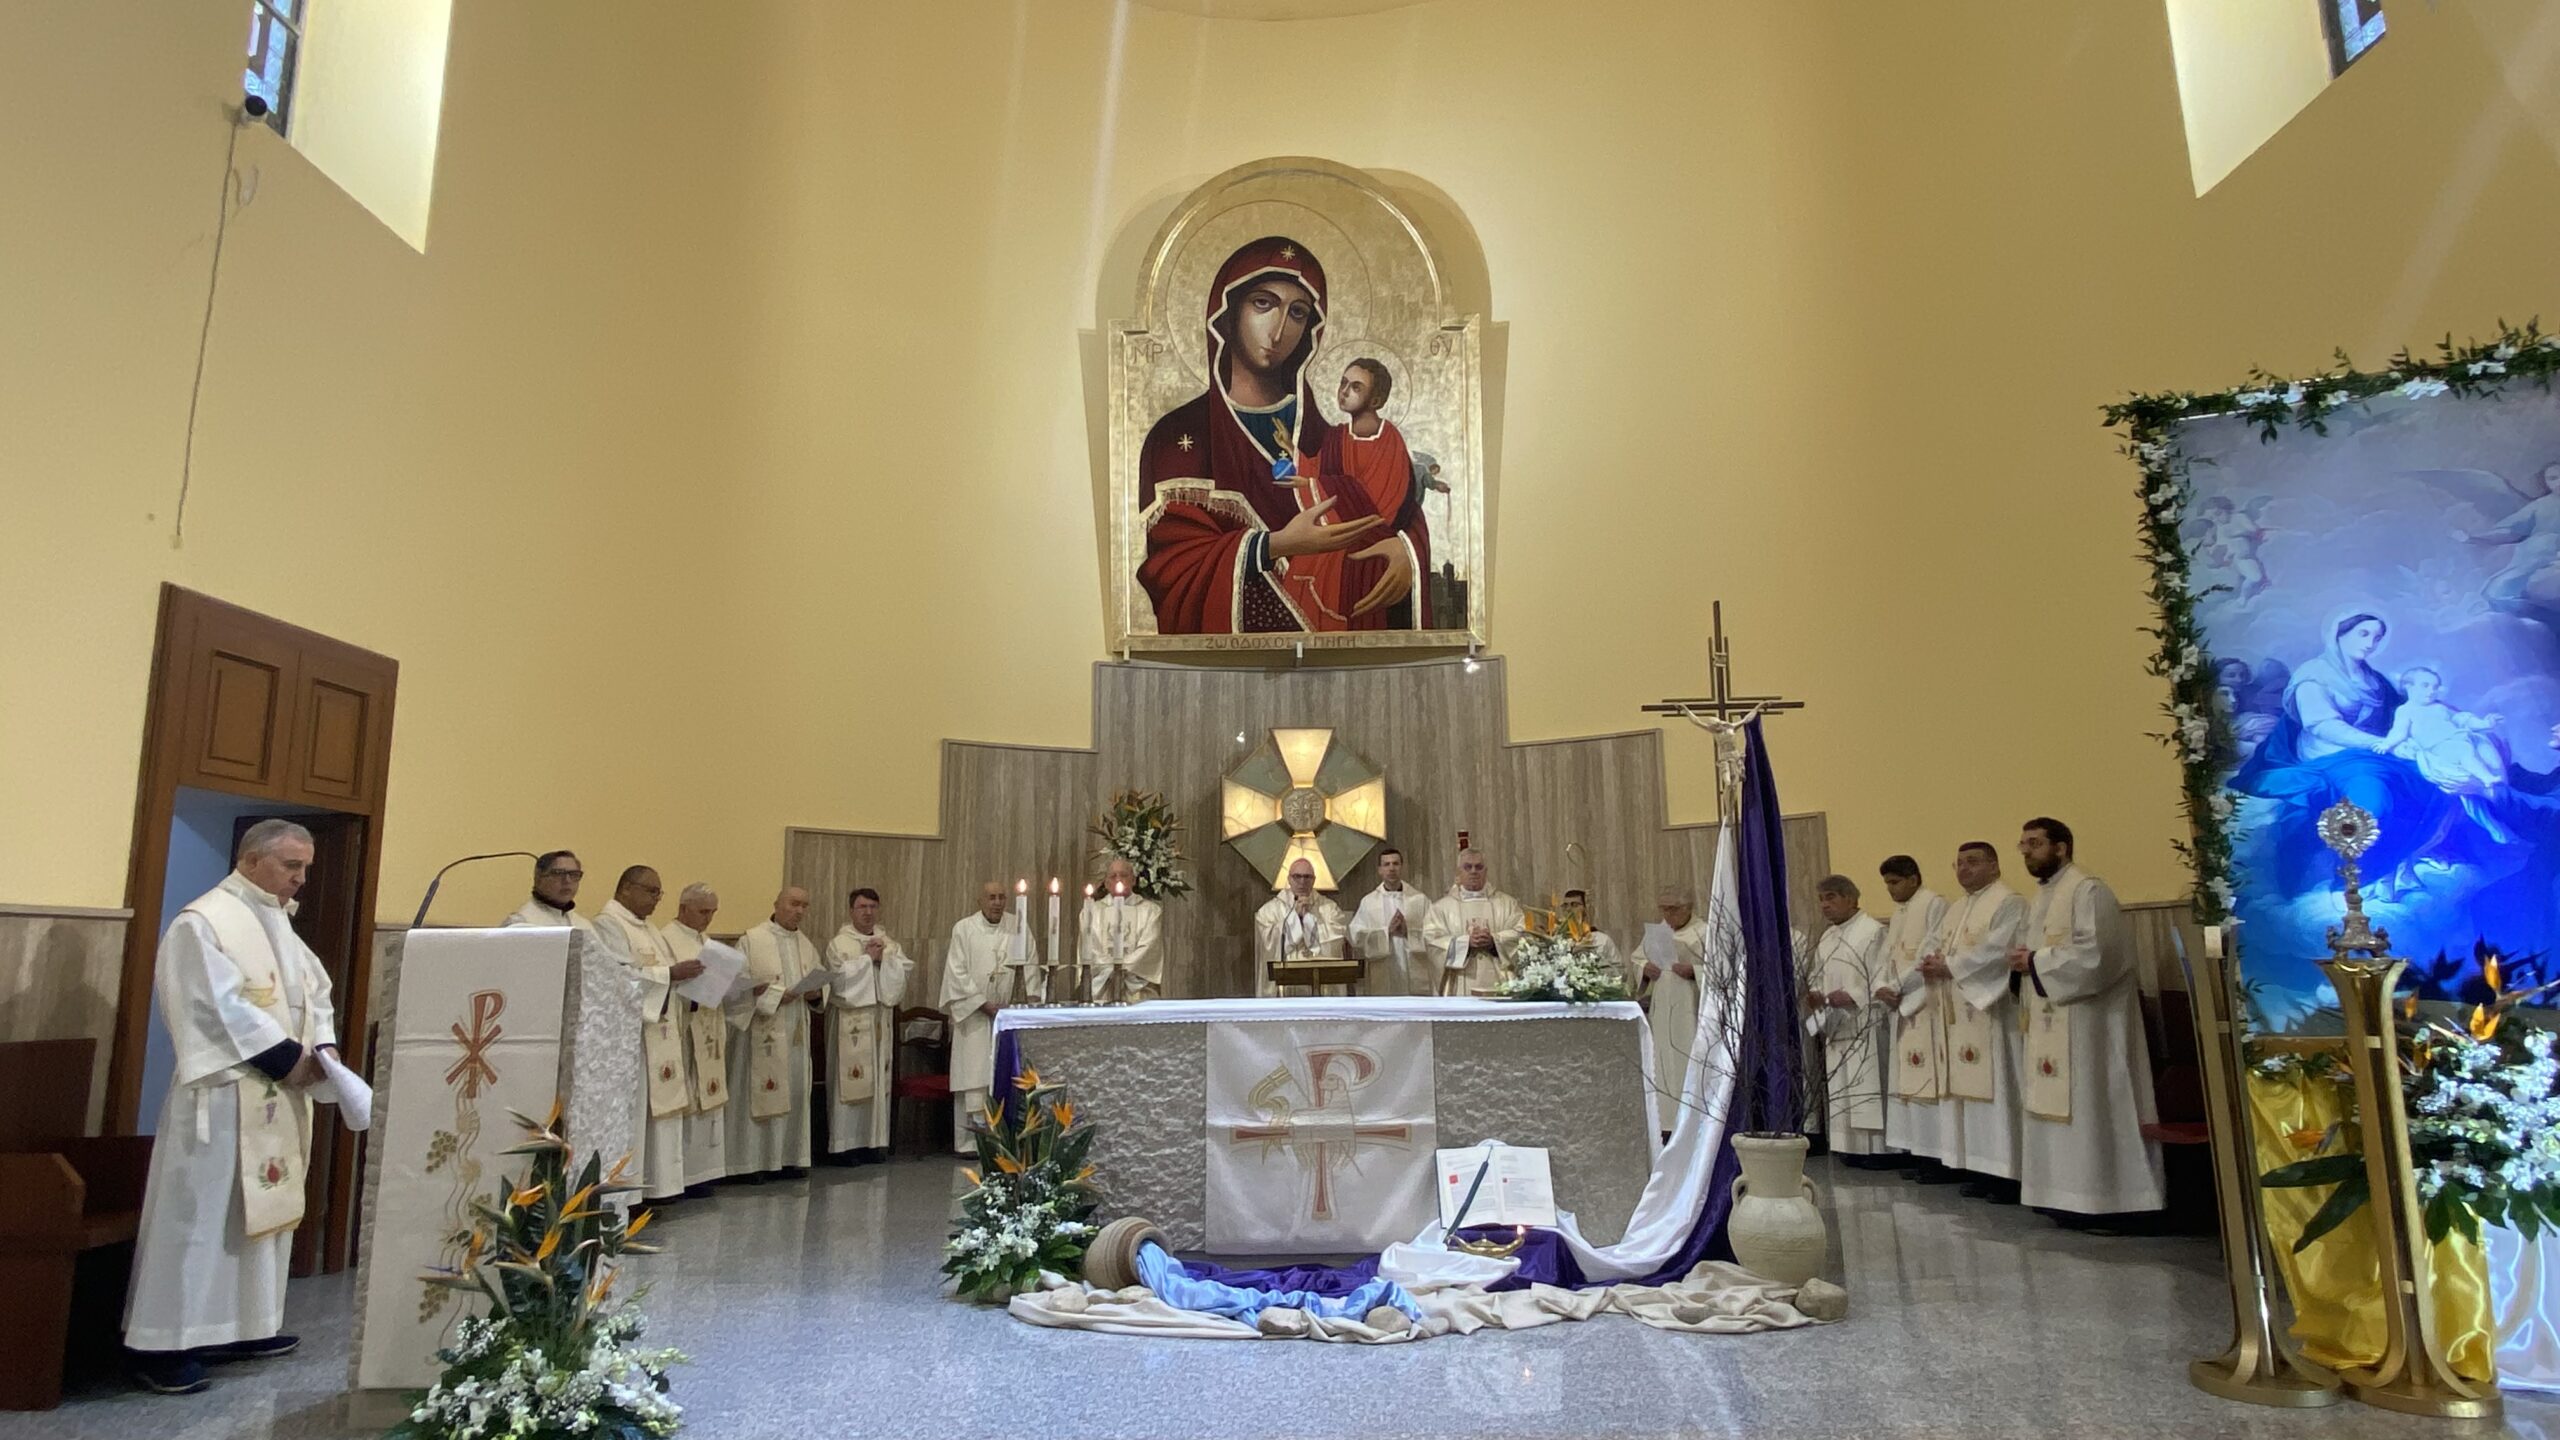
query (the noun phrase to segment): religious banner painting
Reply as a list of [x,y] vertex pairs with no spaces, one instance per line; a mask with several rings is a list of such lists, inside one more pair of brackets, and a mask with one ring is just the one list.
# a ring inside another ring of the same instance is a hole
[[1364,1251],[1411,1238],[1432,1218],[1437,1089],[1428,1027],[1387,1023],[1296,1021],[1212,1024],[1208,1028],[1206,1234],[1210,1251]]
[[1408,210],[1371,175],[1318,159],[1272,159],[1232,169],[1194,191],[1159,230],[1141,279],[1138,317],[1111,327],[1110,443],[1114,559],[1111,644],[1122,651],[1467,646],[1485,641],[1480,320],[1454,312],[1443,265]]
[[2381,833],[2362,863],[2363,906],[2412,965],[2410,985],[2428,999],[2476,999],[2482,953],[2503,953],[2512,990],[2560,946],[2560,474],[2560,396],[2527,383],[2468,398],[2438,384],[2410,386],[2340,407],[2324,418],[2326,432],[2229,414],[2186,422],[2173,432],[2194,493],[2180,520],[2214,700],[2230,722],[2221,801],[2229,813],[2244,980],[2267,1023],[2291,1029],[2330,999],[2316,966],[2344,909],[2337,860],[2314,833],[2319,812],[2345,798],[2373,813]]

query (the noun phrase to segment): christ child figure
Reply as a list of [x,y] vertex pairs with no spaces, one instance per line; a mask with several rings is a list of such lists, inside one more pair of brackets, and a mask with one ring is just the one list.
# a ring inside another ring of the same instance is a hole
[[1393,532],[1364,548],[1332,559],[1339,572],[1319,579],[1341,597],[1332,608],[1347,629],[1430,629],[1425,578],[1430,570],[1428,529],[1421,519],[1421,494],[1409,451],[1398,428],[1380,414],[1393,392],[1393,378],[1383,362],[1363,357],[1348,363],[1338,384],[1336,402],[1345,420],[1329,429],[1316,452],[1301,469],[1315,489],[1307,504],[1338,499],[1333,518],[1370,513],[1385,519]]
[[2433,668],[2417,667],[2403,673],[2398,680],[2407,697],[2382,744],[2392,753],[2414,761],[2427,779],[2449,794],[2494,796],[2508,783],[2507,755],[2495,732],[2503,718],[2497,715],[2484,716],[2457,709],[2443,699],[2443,680]]

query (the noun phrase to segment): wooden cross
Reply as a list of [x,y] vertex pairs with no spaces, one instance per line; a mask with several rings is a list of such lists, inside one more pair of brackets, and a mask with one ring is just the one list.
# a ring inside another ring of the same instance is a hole
[[1702,697],[1672,698],[1642,706],[1642,713],[1677,714],[1716,736],[1720,813],[1727,819],[1739,817],[1742,763],[1741,727],[1756,715],[1804,709],[1806,703],[1770,695],[1737,694],[1732,685],[1730,645],[1722,625],[1720,600],[1712,603],[1712,628],[1710,652],[1710,694]]

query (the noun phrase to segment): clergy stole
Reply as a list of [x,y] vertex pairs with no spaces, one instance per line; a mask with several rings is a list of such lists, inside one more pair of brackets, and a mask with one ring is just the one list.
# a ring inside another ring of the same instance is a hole
[[1906,1101],[1934,1104],[1946,1096],[1945,1035],[1947,1016],[1953,1005],[1943,996],[1931,994],[1924,1000],[1922,1010],[1901,1020],[1897,1049],[1896,1094]]
[[[666,983],[655,1011],[642,1016],[642,1034],[650,1117],[655,1120],[683,1114],[694,1108],[693,1086],[687,1071],[687,1025],[676,1007],[679,1002],[671,980]],[[675,957],[662,936],[645,922],[625,921],[617,907],[608,906],[603,919],[621,928],[631,963],[646,981],[646,970],[671,967]]]
[[[2033,996],[2020,996],[2022,1043],[2023,1104],[2027,1113],[2046,1120],[2068,1122],[2071,1118],[2072,1077],[2069,1015],[2044,994],[2043,984],[2031,967],[2027,975],[2035,983]],[[2088,882],[2086,874],[2074,865],[2044,887],[2042,925],[2036,948],[2050,948],[2071,941],[2078,896]]]
[[[789,1115],[794,1107],[790,1061],[791,1043],[807,1013],[803,1001],[785,995],[771,1014],[758,1012],[750,1023],[750,1117],[758,1121]],[[782,992],[799,983],[810,968],[807,941],[798,932],[784,931],[770,923],[776,973],[768,978],[758,965],[756,979],[770,981]],[[748,948],[752,965],[756,948]]]
[[[848,929],[855,942],[852,960],[839,975],[850,973],[852,989],[869,992],[867,996],[848,996],[849,1002],[835,1006],[834,1047],[835,1104],[868,1102],[878,1094],[878,1077],[873,1072],[883,1008],[894,1010],[877,999],[891,957],[898,953],[886,930],[876,930],[869,937]],[[881,939],[884,949],[882,962],[875,966],[862,946],[873,938]]]
[[713,1113],[725,1107],[729,1100],[726,1088],[728,1028],[725,1016],[721,1008],[688,1003],[689,1012],[690,1049],[694,1067],[694,1106],[700,1113]]
[[[1995,1098],[1994,1037],[1991,1016],[1963,999],[1952,981],[1940,984],[1944,1043],[1945,1096],[1986,1103]],[[1979,946],[1997,915],[2000,903],[1979,904],[1990,887],[1967,895],[1947,921],[1938,950],[1940,956]]]
[[[238,1102],[239,1188],[245,1237],[252,1240],[295,1228],[304,1216],[304,1189],[309,1141],[310,1099],[245,1065],[235,1087]],[[308,1043],[308,1025],[297,1026],[282,989],[287,962],[276,954],[270,938],[247,901],[218,888],[183,907],[207,921],[224,955],[239,967],[242,998],[275,1019],[286,1034]]]

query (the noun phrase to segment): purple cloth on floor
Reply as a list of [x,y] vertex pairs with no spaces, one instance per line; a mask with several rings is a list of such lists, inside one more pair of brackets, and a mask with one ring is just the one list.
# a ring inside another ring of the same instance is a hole
[[1231,1270],[1205,1260],[1180,1260],[1183,1269],[1191,1278],[1244,1288],[1272,1291],[1305,1291],[1329,1297],[1348,1295],[1376,1277],[1379,1257],[1370,1256],[1343,1266],[1293,1265],[1275,1269]]

